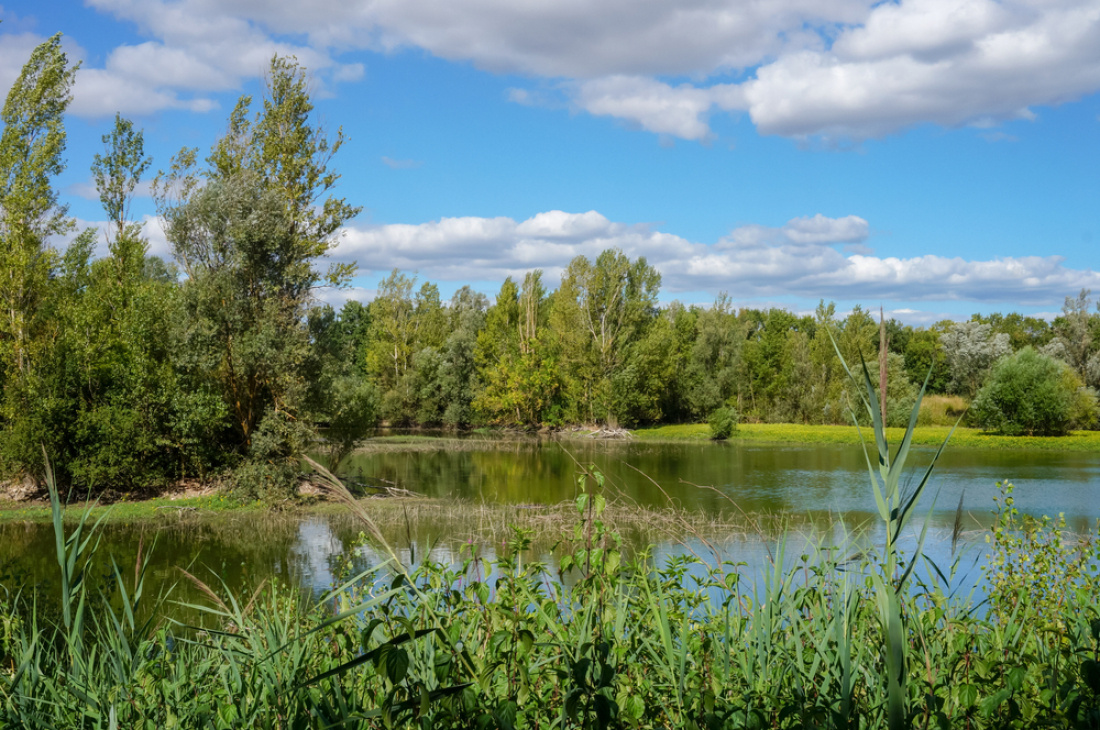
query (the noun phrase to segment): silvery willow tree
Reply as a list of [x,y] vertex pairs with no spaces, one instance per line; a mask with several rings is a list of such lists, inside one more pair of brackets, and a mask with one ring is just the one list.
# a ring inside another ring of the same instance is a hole
[[254,115],[251,96],[243,96],[230,116],[227,134],[216,143],[201,169],[194,149],[183,149],[169,171],[158,176],[156,192],[174,255],[186,278],[182,290],[184,324],[179,345],[185,368],[210,380],[220,393],[229,414],[223,436],[241,460],[236,474],[240,488],[257,495],[278,493],[292,486],[299,455],[315,436],[315,425],[326,405],[314,401],[307,372],[316,371],[307,324],[308,311],[318,286],[344,286],[355,268],[349,264],[332,264],[324,275],[315,268],[335,244],[338,230],[360,210],[332,194],[339,177],[328,165],[344,141],[339,129],[331,140],[312,120],[306,73],[293,59],[275,57],[271,62],[266,93]]
[[990,369],[997,360],[1012,352],[1008,335],[1004,333],[994,333],[991,325],[973,321],[954,324],[946,333],[941,335],[941,342],[951,375],[950,391],[972,399],[977,393]]

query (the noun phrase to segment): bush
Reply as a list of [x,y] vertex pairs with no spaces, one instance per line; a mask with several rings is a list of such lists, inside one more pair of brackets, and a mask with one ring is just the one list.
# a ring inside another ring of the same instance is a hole
[[976,424],[987,430],[994,430],[1009,435],[1064,435],[1074,428],[1088,427],[1096,420],[1096,396],[1086,388],[1071,368],[1063,362],[1042,354],[1029,346],[1013,355],[1002,359],[994,366],[986,383],[979,392],[972,405],[972,411]]
[[714,411],[709,418],[709,424],[711,431],[711,438],[715,440],[723,440],[728,439],[737,428],[738,416],[737,412],[733,409],[728,407],[723,407]]

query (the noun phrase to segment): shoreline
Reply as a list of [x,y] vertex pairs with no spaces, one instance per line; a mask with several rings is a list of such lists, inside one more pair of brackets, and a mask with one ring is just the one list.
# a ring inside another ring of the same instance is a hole
[[[951,433],[948,448],[1004,449],[1071,452],[1100,452],[1100,431],[1075,431],[1063,437],[1009,436],[985,432],[980,429],[959,426],[952,435],[950,426],[917,426],[911,443],[918,445],[939,446]],[[750,423],[740,425],[729,439],[730,443],[745,441],[766,443],[829,444],[859,444],[861,434],[865,443],[873,444],[873,431],[869,426],[858,429],[854,426]],[[711,440],[709,426],[705,424],[680,424],[638,429],[631,432],[636,440],[644,442],[707,442]],[[898,444],[906,431],[902,427],[892,427],[885,430],[891,444]]]
[[[396,451],[477,450],[499,444],[518,443],[540,439],[593,442],[715,445],[746,443],[804,445],[858,445],[862,436],[865,443],[873,444],[873,431],[868,428],[857,429],[853,426],[749,423],[740,425],[727,442],[713,442],[708,424],[676,424],[622,431],[614,438],[587,435],[587,430],[578,428],[546,434],[522,434],[508,430],[495,433],[482,428],[470,431],[378,435],[367,440],[355,452]],[[315,491],[305,491],[297,501],[273,504],[238,500],[227,490],[211,486],[192,488],[169,488],[158,494],[124,495],[95,507],[95,516],[109,509],[108,521],[149,519],[164,515],[270,512],[308,513],[331,509],[336,504],[319,498]],[[948,446],[953,449],[1000,449],[1024,451],[1076,453],[1100,453],[1100,431],[1077,431],[1063,437],[1005,436],[983,432],[979,429],[959,427],[951,436]],[[36,493],[18,497],[0,492],[0,522],[49,520],[51,510],[45,494]],[[912,444],[924,446],[939,446],[952,431],[947,426],[926,426],[915,429]],[[887,428],[887,435],[893,446],[900,442],[905,429]],[[75,501],[66,511],[66,519],[78,515],[84,508],[84,501]],[[406,498],[392,497],[374,502],[407,502]]]

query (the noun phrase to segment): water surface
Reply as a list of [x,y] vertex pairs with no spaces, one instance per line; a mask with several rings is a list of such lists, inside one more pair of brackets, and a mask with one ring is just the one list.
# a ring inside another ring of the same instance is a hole
[[[880,539],[864,456],[859,446],[732,443],[555,442],[530,439],[507,441],[446,439],[439,442],[392,446],[355,455],[343,469],[354,482],[393,484],[432,497],[452,497],[494,504],[548,505],[575,497],[583,465],[592,465],[605,476],[607,496],[652,507],[669,505],[711,513],[772,513],[812,521],[816,535],[807,535],[803,526],[795,541],[837,541],[869,524],[868,540]],[[348,517],[312,514],[294,516],[233,513],[106,525],[99,550],[131,572],[141,543],[151,567],[151,592],[176,584],[175,597],[188,602],[202,598],[178,570],[181,566],[218,587],[219,581],[238,593],[269,579],[305,586],[317,594],[331,587],[361,527]],[[1064,514],[1072,531],[1088,532],[1100,516],[1100,454],[950,449],[941,458],[921,508],[932,511],[926,552],[943,565],[951,562],[951,536],[957,505],[963,499],[971,564],[980,562],[984,529],[990,522],[997,481],[1012,480],[1020,511],[1037,516]],[[12,591],[56,593],[56,566],[51,526],[43,523],[0,524],[0,585]],[[760,566],[770,548],[759,535],[739,535],[722,544],[725,558]],[[427,543],[436,545],[435,559],[454,559],[454,546],[422,531],[400,546],[405,560],[423,556]],[[658,556],[707,551],[707,546],[686,537],[656,545]],[[917,448],[907,485],[914,486],[935,451]],[[110,585],[109,562],[103,562],[94,585]],[[479,545],[479,551],[490,558],[498,546]],[[534,558],[552,560],[547,553]]]

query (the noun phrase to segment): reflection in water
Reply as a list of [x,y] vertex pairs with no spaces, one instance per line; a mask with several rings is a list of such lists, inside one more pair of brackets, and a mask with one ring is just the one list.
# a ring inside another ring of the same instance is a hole
[[[464,443],[462,449],[429,451],[364,453],[351,458],[347,471],[360,478],[382,478],[430,496],[449,496],[493,503],[557,503],[576,494],[577,462],[596,465],[606,476],[610,488],[645,506],[660,507],[672,502],[689,510],[732,511],[734,502],[743,511],[824,516],[846,514],[850,523],[873,517],[875,507],[868,485],[866,461],[859,447],[842,445],[780,445],[735,442],[731,443],[656,444],[633,442],[543,442],[531,441]],[[1036,515],[1065,513],[1071,529],[1085,531],[1100,514],[1100,453],[948,449],[938,462],[925,507],[937,496],[934,520],[941,526],[950,524],[960,497],[965,496],[965,509],[987,525],[998,481],[1011,480],[1016,486],[1016,506],[1023,512]],[[930,448],[913,448],[910,476],[914,481],[935,452]],[[697,487],[714,486],[717,491]]]
[[[859,538],[870,545],[880,540],[863,454],[853,446],[778,446],[762,444],[664,444],[589,442],[561,444],[532,441],[464,443],[464,448],[364,454],[354,457],[350,471],[359,478],[386,479],[431,496],[450,496],[491,503],[556,503],[576,495],[577,462],[595,465],[606,474],[609,491],[649,507],[672,503],[691,510],[789,514],[804,517],[798,532],[787,535],[786,558],[788,564],[817,545],[840,545],[863,525],[873,527]],[[182,567],[216,586],[222,581],[240,595],[267,578],[302,585],[318,595],[333,586],[361,528],[348,517],[311,515],[300,517],[249,513],[165,518],[103,528],[100,554],[113,556],[124,571],[135,562],[139,542],[144,541],[151,568],[149,593],[173,588],[173,600],[206,603],[206,598],[176,569]],[[1016,506],[1033,515],[1065,513],[1071,530],[1088,531],[1100,515],[1100,454],[949,450],[937,465],[937,476],[921,508],[928,509],[937,496],[924,552],[944,570],[952,563],[951,536],[955,508],[963,492],[971,531],[962,562],[964,591],[977,580],[984,526],[989,524],[997,480],[1010,479],[1016,484]],[[9,523],[0,525],[0,584],[11,590],[53,597],[58,591],[52,529],[47,523]],[[742,572],[754,576],[777,548],[774,536],[747,535],[665,541],[654,547],[654,558],[695,553],[705,559],[748,563]],[[499,545],[448,542],[429,526],[399,543],[399,558],[407,564],[423,560],[428,549],[433,560],[454,565],[474,555],[493,560]],[[369,549],[361,549],[355,562],[360,570],[382,562]],[[552,556],[543,551],[526,557],[553,566]],[[107,560],[96,585],[110,586]],[[919,452],[915,461],[931,458],[932,450]]]

